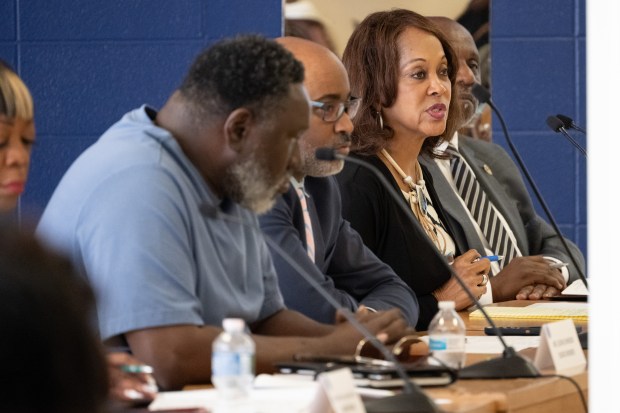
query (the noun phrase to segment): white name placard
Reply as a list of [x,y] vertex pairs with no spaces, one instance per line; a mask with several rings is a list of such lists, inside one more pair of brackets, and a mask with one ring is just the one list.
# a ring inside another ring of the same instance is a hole
[[359,395],[356,390],[351,370],[348,368],[343,368],[337,370],[321,373],[318,377],[319,386],[316,397],[310,409],[311,413],[367,413]]
[[534,364],[537,368],[541,369],[554,368],[558,374],[570,374],[577,373],[584,370],[587,362],[579,341],[574,323],[572,319],[568,319],[542,325],[540,340],[540,344],[535,357]]

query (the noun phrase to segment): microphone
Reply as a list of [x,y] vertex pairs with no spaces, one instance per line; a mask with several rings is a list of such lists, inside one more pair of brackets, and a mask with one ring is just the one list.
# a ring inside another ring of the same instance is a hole
[[505,138],[521,170],[525,176],[537,199],[544,211],[557,236],[558,236],[578,275],[586,288],[589,286],[586,278],[577,264],[577,261],[572,253],[560,231],[558,226],[552,214],[534,181],[512,141],[509,135],[506,124],[500,112],[491,99],[489,91],[479,84],[475,83],[472,88],[472,92],[477,99],[481,102],[488,103],[500,121]]
[[[444,260],[446,271],[450,272],[462,289],[481,312],[489,325],[493,328],[504,349],[501,357],[485,361],[463,368],[459,372],[459,378],[466,379],[476,379],[485,378],[492,379],[525,378],[539,377],[540,373],[531,363],[522,357],[511,347],[507,345],[501,332],[475,296],[448,263]],[[317,159],[326,161],[337,160],[343,160],[360,166],[372,172],[378,179],[396,203],[415,226],[419,225],[400,196],[376,167],[359,159],[337,153],[333,148],[318,148],[315,153]],[[424,235],[423,240],[436,248],[429,238]]]
[[557,114],[556,116],[559,120],[563,122],[565,128],[568,129],[572,128],[586,135],[586,131],[582,128],[577,125],[572,118],[569,117],[561,114]]
[[569,141],[569,142],[583,154],[585,158],[587,158],[587,154],[585,149],[578,144],[573,138],[566,130],[567,126],[565,121],[564,123],[559,117],[553,116],[549,116],[546,120],[547,125],[555,132],[561,132]]
[[347,308],[341,307],[338,301],[334,298],[296,261],[290,255],[268,236],[264,235],[262,231],[257,225],[247,222],[239,217],[221,211],[216,205],[202,204],[199,208],[202,215],[212,219],[220,219],[240,225],[260,234],[269,246],[283,259],[331,305],[335,310],[339,310],[348,322],[380,351],[384,358],[390,362],[403,382],[403,393],[366,403],[366,412],[371,413],[394,412],[421,413],[440,413],[439,409],[417,384],[411,381],[402,365],[383,343],[355,318],[354,314]]

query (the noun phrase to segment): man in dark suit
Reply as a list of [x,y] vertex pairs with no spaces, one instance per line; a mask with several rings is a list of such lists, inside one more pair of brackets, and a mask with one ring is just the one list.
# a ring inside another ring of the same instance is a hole
[[[415,294],[393,271],[390,267],[379,260],[364,244],[360,237],[341,216],[341,197],[333,176],[343,168],[343,161],[322,161],[315,158],[315,150],[320,147],[329,147],[344,155],[348,154],[353,126],[351,121],[360,102],[351,96],[347,74],[340,60],[329,50],[315,43],[297,38],[285,37],[277,40],[304,64],[306,76],[304,83],[311,102],[310,128],[301,136],[299,144],[302,164],[294,174],[291,187],[277,202],[273,209],[259,218],[262,230],[273,239],[344,307],[352,311],[369,312],[398,308],[411,325],[417,324],[419,311]],[[335,322],[334,309],[276,252],[272,251],[281,291],[287,306],[321,322]]]
[[[515,257],[504,265],[493,263],[491,283],[482,301],[501,301],[513,299],[538,299],[558,294],[558,288],[534,281],[546,273],[553,275],[561,272],[565,281],[569,282],[579,278],[576,269],[571,266],[563,266],[562,262],[570,262],[569,257],[556,233],[535,211],[518,169],[507,153],[500,146],[456,134],[450,142],[473,172],[481,188],[499,214],[516,248]],[[496,254],[486,236],[467,206],[467,201],[459,194],[449,159],[439,159],[421,158],[422,162],[432,174],[433,184],[455,233],[455,241],[461,250],[474,248],[484,255]],[[480,82],[479,56],[471,34],[457,22],[444,17],[432,17],[433,21],[440,27],[457,53],[459,61],[459,71],[457,75],[458,94],[464,115],[463,125],[475,114],[478,103],[471,93],[472,84]],[[571,251],[578,261],[578,265],[583,269],[583,256],[576,246],[568,240]]]

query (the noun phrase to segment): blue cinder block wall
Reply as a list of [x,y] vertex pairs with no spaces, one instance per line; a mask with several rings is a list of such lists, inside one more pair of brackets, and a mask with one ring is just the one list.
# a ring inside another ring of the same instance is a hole
[[29,220],[37,220],[64,172],[76,157],[126,112],[146,102],[159,108],[178,85],[195,55],[204,47],[218,39],[240,33],[260,33],[270,37],[280,36],[282,27],[282,0],[57,0],[1,0],[0,5],[0,57],[15,68],[31,89],[35,101],[37,136],[27,190],[20,202],[20,213]]
[[[564,137],[551,131],[545,123],[547,116],[560,113],[572,117],[581,127],[586,127],[585,50],[586,37],[585,16],[585,0],[522,0],[518,1],[492,0],[491,5],[491,16],[492,92],[494,102],[502,112],[515,145],[523,158],[563,233],[578,244],[586,255],[587,238],[586,199],[586,160]],[[508,149],[498,120],[493,118],[493,136],[495,141]],[[569,132],[585,148],[587,143],[584,136],[575,131]],[[545,216],[542,208],[537,208],[541,216]]]
[[[262,33],[273,38],[281,33],[282,0],[106,0],[1,0],[0,5],[0,57],[12,64],[31,88],[36,104],[38,137],[27,191],[20,204],[20,210],[25,216],[37,219],[65,170],[78,155],[124,113],[144,103],[159,107],[178,84],[191,61],[200,49],[219,38],[244,32]],[[586,252],[586,206],[585,161],[563,138],[547,129],[545,119],[549,114],[564,113],[585,126],[585,0],[491,0],[492,90],[495,102],[501,109],[516,143],[564,233],[576,242]],[[493,131],[495,141],[506,146],[496,118]]]

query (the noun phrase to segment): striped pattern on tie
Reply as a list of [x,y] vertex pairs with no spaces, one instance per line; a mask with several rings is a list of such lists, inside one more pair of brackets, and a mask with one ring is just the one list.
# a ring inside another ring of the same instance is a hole
[[455,185],[461,197],[465,202],[475,220],[476,220],[488,242],[495,254],[504,256],[503,260],[498,263],[501,269],[514,258],[517,254],[515,246],[499,216],[495,207],[490,201],[477,180],[474,173],[453,145],[449,145],[445,152],[452,155],[450,162]]
[[315,261],[315,245],[312,226],[307,203],[306,196],[303,189],[302,185],[296,185],[295,188],[301,204],[304,222],[304,226],[306,241],[306,247],[308,255],[313,262]]

